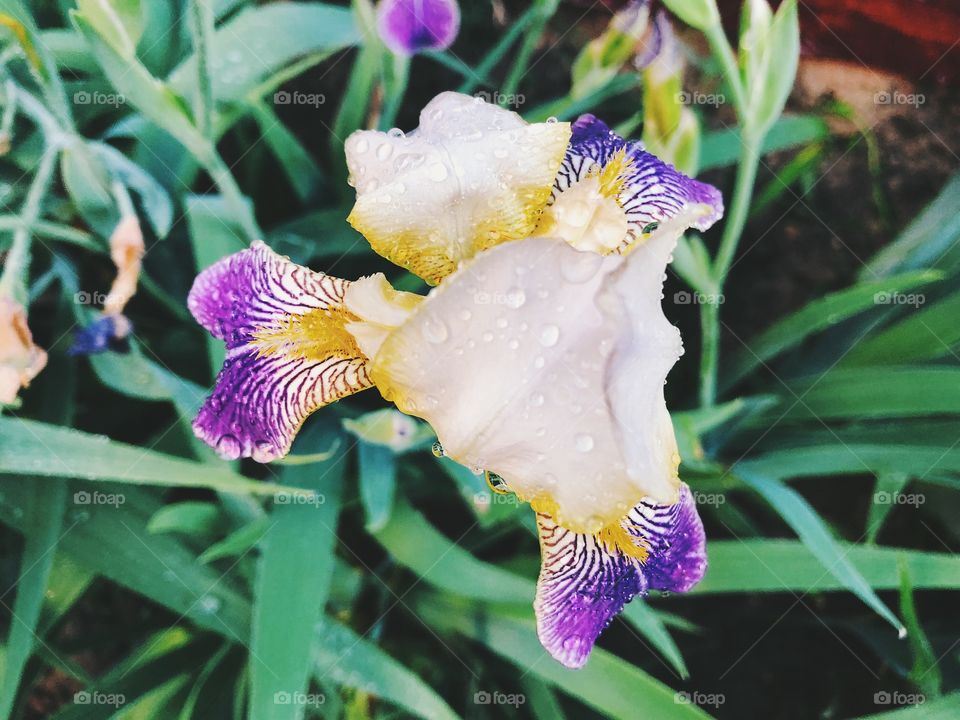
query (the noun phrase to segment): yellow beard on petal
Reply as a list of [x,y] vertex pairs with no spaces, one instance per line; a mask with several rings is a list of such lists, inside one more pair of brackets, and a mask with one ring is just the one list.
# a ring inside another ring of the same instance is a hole
[[617,251],[628,242],[629,225],[626,213],[620,205],[619,196],[631,164],[623,149],[612,157],[602,169],[592,171],[580,180],[557,195],[553,203],[544,209],[541,221],[535,232],[536,237],[560,237],[578,250],[589,251],[604,255]]
[[263,355],[284,354],[294,358],[320,362],[332,357],[356,358],[365,357],[352,334],[346,328],[346,324],[358,319],[344,308],[317,308],[302,314],[285,316],[276,320],[270,325],[255,332],[252,345]]
[[643,562],[648,558],[649,550],[645,545],[639,544],[641,540],[627,531],[623,526],[622,521],[618,521],[603,528],[596,536],[599,541],[605,545],[607,550],[612,553],[618,553],[635,558]]

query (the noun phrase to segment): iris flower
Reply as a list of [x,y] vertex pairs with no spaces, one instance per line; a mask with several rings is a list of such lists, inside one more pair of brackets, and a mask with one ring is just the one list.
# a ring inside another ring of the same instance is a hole
[[535,606],[540,641],[555,658],[571,668],[583,665],[599,633],[632,598],[649,590],[686,591],[701,578],[706,565],[704,533],[690,491],[678,478],[679,454],[663,392],[666,375],[683,350],[678,331],[664,317],[660,304],[666,265],[679,235],[690,226],[706,229],[722,214],[722,201],[715,188],[687,178],[588,114],[573,123],[528,124],[509,111],[454,93],[443,93],[422,110],[420,128],[409,134],[360,131],[347,141],[347,159],[358,198],[350,219],[377,251],[437,286],[426,297],[393,289],[381,273],[350,282],[298,266],[259,242],[200,273],[189,296],[189,307],[200,324],[227,344],[227,356],[214,390],[195,419],[194,431],[226,458],[251,457],[264,463],[285,454],[304,419],[317,408],[373,385],[402,412],[425,419],[437,434],[443,453],[529,502],[536,513],[542,556]]
[[460,10],[456,0],[381,0],[377,10],[378,33],[385,44],[393,52],[402,55],[412,55],[421,50],[444,50],[452,44],[458,34],[460,23]]

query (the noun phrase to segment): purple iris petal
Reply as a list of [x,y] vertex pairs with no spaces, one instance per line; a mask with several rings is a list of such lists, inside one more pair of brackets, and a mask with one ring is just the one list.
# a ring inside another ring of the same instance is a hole
[[248,249],[223,259],[197,276],[188,298],[188,306],[197,321],[216,337],[226,340],[227,354],[213,392],[203,404],[193,424],[196,435],[228,460],[247,456],[264,463],[285,454],[306,417],[321,406],[371,386],[366,367],[367,360],[351,343],[318,345],[311,337],[311,329],[324,338],[336,337],[343,298],[349,283],[302,267],[277,254],[258,241]]
[[696,203],[710,207],[711,212],[695,222],[695,228],[706,230],[723,215],[723,202],[721,194],[715,187],[692,179],[643,149],[642,142],[626,140],[615,133],[602,121],[591,114],[586,114],[579,117],[572,125],[571,141],[555,182],[555,193],[561,192],[590,173],[597,166],[604,166],[619,150],[626,149],[626,158],[630,163],[619,201],[626,212],[631,226],[641,230],[651,224],[663,222],[678,214],[685,208]]
[[110,351],[120,353],[126,353],[130,351],[129,337],[132,327],[130,322],[124,315],[104,315],[87,326],[82,328],[76,333],[68,354],[72,356],[90,355]]
[[610,548],[596,537],[575,533],[559,526],[548,515],[538,515],[543,561],[535,605],[541,642],[551,655],[568,667],[580,667],[585,663],[598,636],[631,599],[652,589],[680,592],[688,590],[701,579],[706,569],[705,535],[690,489],[684,484],[677,505],[665,505],[643,502],[635,507],[622,522],[622,527],[649,551],[644,561]]
[[450,46],[456,38],[460,23],[460,10],[456,0],[382,0],[378,8],[378,31],[381,38],[388,48],[397,54],[410,55],[422,50],[443,50]]

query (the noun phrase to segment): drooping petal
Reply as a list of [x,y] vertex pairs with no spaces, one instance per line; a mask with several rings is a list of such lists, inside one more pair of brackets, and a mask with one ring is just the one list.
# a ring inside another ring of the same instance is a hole
[[490,247],[531,234],[547,201],[570,136],[569,124],[560,122],[528,124],[515,113],[470,96],[446,91],[432,100],[421,112],[419,127],[412,133],[359,131],[349,137],[346,144],[346,158],[358,199],[348,219],[379,254],[436,285],[461,262]]
[[488,470],[502,477],[512,491],[571,530],[590,534],[615,521],[645,496],[666,503],[676,502],[679,455],[663,392],[666,375],[682,351],[679,334],[661,313],[660,298],[664,269],[684,222],[679,218],[667,223],[629,255],[602,256],[577,250],[554,238],[536,238],[505,244],[482,253],[446,280],[413,313],[410,319],[386,338],[375,357],[371,372],[379,390],[403,411],[428,420],[451,458],[471,468]]
[[[573,124],[571,141],[556,179],[554,189],[537,235],[559,235],[577,247],[603,253],[623,252],[641,242],[659,225],[676,216],[693,212],[693,227],[706,231],[723,213],[722,195],[713,186],[691,179],[643,149],[642,143],[624,140],[593,115],[583,115]],[[626,236],[620,237],[622,226],[612,223],[615,217],[622,217],[627,229]]]
[[541,642],[554,658],[570,668],[584,665],[598,636],[631,599],[652,589],[682,592],[688,590],[702,578],[706,568],[705,535],[689,488],[682,484],[678,504],[662,505],[646,500],[636,505],[618,524],[614,530],[595,535],[579,534],[561,527],[547,514],[538,513],[537,518],[541,546],[542,562],[535,603],[538,632]]
[[460,23],[460,10],[456,0],[381,0],[377,11],[378,33],[383,41],[392,52],[405,55],[412,55],[421,50],[444,50],[452,44],[458,34]]
[[10,299],[0,298],[0,405],[11,405],[17,402],[18,394],[21,388],[26,388],[47,364],[47,353],[34,343],[27,321],[26,308]]
[[187,303],[196,320],[216,337],[226,341],[227,356],[213,392],[201,408],[193,425],[196,434],[226,458],[250,457],[263,463],[286,454],[306,416],[322,406],[371,386],[365,357],[344,325],[356,319],[342,303],[350,282],[306,269],[273,252],[261,242],[220,261],[197,276]]

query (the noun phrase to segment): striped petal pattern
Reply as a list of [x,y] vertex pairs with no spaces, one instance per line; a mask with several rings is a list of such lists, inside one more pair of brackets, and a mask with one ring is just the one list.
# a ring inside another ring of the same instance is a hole
[[[613,195],[626,218],[627,234],[618,244],[615,240],[607,244],[608,250],[624,252],[662,223],[681,214],[688,214],[695,219],[691,225],[705,231],[723,215],[723,203],[721,193],[713,186],[691,179],[644,150],[641,142],[626,141],[593,115],[585,114],[573,123],[571,141],[557,175],[549,205],[558,205],[564,193],[582,192],[580,185],[592,178],[599,178],[606,195]],[[601,197],[591,199],[596,207]]]
[[652,589],[676,592],[686,592],[701,579],[706,569],[705,536],[690,489],[683,484],[678,504],[664,505],[645,500],[636,506],[620,521],[619,526],[596,535],[580,534],[559,526],[549,515],[538,513],[537,518],[542,557],[542,565],[534,604],[540,641],[553,657],[568,667],[577,668],[585,663],[598,636],[631,599]]
[[222,260],[198,275],[188,298],[189,310],[203,327],[226,343],[227,355],[213,392],[203,404],[193,424],[196,435],[226,459],[249,457],[265,463],[287,453],[295,435],[307,416],[320,407],[372,385],[367,372],[367,360],[344,325],[357,319],[344,307],[344,297],[350,282],[306,269],[273,252],[260,241],[247,249]]

